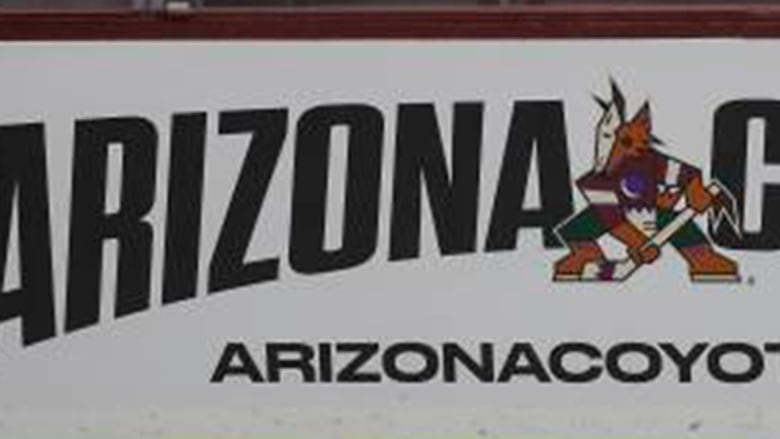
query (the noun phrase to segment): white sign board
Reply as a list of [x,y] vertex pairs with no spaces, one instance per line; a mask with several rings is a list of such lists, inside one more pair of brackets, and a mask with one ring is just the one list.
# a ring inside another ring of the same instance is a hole
[[[573,427],[576,413],[603,408],[610,430],[676,432],[659,420],[650,427],[616,419],[668,411],[674,420],[686,410],[769,412],[780,407],[780,342],[777,324],[780,234],[780,68],[777,41],[698,40],[513,41],[509,42],[227,42],[4,43],[0,48],[0,231],[2,283],[0,330],[0,436],[10,438],[57,434],[63,437],[184,437],[188,434],[362,434],[508,434],[600,432],[597,426]],[[723,425],[710,431],[737,434]],[[473,420],[451,421],[459,413]]]

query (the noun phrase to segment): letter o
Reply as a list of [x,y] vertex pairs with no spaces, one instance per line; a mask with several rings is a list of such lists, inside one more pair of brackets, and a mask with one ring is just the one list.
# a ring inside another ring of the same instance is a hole
[[[711,375],[718,380],[727,383],[744,383],[751,382],[759,378],[763,373],[765,366],[764,358],[761,351],[757,348],[751,345],[744,343],[725,343],[713,347],[708,356],[708,368]],[[746,371],[736,373],[726,370],[722,365],[723,358],[732,354],[741,354],[748,358],[750,363]]]
[[[651,381],[657,378],[660,374],[662,370],[662,358],[660,353],[657,349],[650,345],[642,343],[621,343],[610,348],[606,355],[606,366],[610,376],[621,382],[628,383],[643,383]],[[620,363],[621,357],[633,354],[637,354],[642,356],[647,360],[647,365],[645,369],[639,372],[633,372],[624,370]]]
[[[384,353],[382,359],[384,370],[388,377],[398,382],[415,383],[423,382],[431,380],[437,373],[439,368],[439,360],[436,351],[429,346],[421,343],[399,343],[390,346]],[[410,371],[402,370],[398,363],[400,357],[409,354],[415,354],[424,360],[424,367],[416,371]]]

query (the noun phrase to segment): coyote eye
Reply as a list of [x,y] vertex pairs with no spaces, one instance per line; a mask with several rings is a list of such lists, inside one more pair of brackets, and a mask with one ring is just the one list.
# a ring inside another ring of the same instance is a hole
[[630,147],[632,142],[630,137],[626,136],[627,137],[623,137],[621,140],[622,145],[626,147]]

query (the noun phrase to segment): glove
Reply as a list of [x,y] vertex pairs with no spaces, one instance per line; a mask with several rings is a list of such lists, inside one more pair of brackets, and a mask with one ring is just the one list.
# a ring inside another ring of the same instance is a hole
[[699,214],[706,212],[711,206],[713,202],[713,197],[705,187],[700,176],[696,176],[687,186],[685,191],[686,193],[686,200],[689,206],[695,210]]
[[659,258],[660,254],[660,249],[657,245],[653,244],[649,244],[639,247],[629,248],[627,252],[629,256],[637,265],[650,264]]

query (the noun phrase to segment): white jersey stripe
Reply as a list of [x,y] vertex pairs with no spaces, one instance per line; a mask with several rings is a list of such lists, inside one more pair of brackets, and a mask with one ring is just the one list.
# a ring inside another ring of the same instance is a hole
[[588,189],[583,192],[585,196],[591,204],[596,205],[616,205],[620,202],[617,196],[613,191],[605,190],[596,190]]
[[667,163],[667,169],[665,179],[665,183],[670,186],[677,186],[679,183],[679,179],[681,168],[681,163],[678,161],[670,159]]

